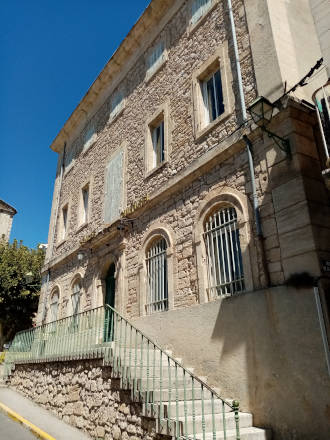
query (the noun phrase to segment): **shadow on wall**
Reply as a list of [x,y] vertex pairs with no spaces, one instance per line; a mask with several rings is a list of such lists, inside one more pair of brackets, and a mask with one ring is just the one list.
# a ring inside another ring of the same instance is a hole
[[315,302],[312,290],[299,290],[282,287],[229,298],[222,301],[212,334],[212,344],[216,345],[220,351],[214,379],[219,384],[223,394],[235,397],[240,396],[242,410],[249,410],[253,413],[255,425],[274,427],[276,432],[275,439],[292,440],[296,438],[295,433],[299,433],[299,439],[305,438],[318,440],[327,439],[330,431],[330,389],[320,331],[316,313]]

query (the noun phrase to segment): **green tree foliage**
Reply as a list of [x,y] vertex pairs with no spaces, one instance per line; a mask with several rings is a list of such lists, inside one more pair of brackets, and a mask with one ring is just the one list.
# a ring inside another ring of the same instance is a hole
[[41,270],[44,260],[44,250],[40,249],[31,249],[16,240],[11,244],[0,239],[0,352],[4,342],[10,341],[14,336],[16,332],[28,328],[32,326],[33,315],[37,310],[39,296],[41,285]]

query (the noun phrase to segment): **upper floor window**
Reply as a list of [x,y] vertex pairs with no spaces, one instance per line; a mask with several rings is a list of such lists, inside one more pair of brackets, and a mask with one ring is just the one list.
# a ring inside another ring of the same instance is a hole
[[232,78],[228,53],[228,44],[225,40],[210,58],[204,61],[197,70],[193,72],[192,79],[193,81],[194,115],[194,125],[196,138],[202,137],[230,116],[234,110],[234,106],[235,98],[233,93]]
[[208,124],[216,119],[223,114],[225,110],[224,103],[222,87],[221,76],[220,70],[217,70],[208,77],[200,81],[200,83],[203,100],[205,116],[205,123]]
[[167,248],[167,244],[164,238],[160,238],[151,245],[147,252],[146,257],[147,279],[148,286],[146,309],[147,314],[151,314],[155,312],[167,310],[168,308],[168,281],[167,277],[168,273],[167,268],[167,257],[166,252]]
[[165,153],[164,130],[164,120],[161,120],[156,126],[152,127],[151,128],[151,132],[153,151],[153,167],[156,167],[162,163],[165,159]]
[[59,298],[59,294],[58,287],[57,289],[56,287],[51,296],[50,307],[50,322],[56,321],[57,320],[58,312]]
[[88,128],[85,134],[84,141],[84,145],[83,149],[84,151],[91,147],[94,143],[96,140],[97,135],[95,130],[94,126],[92,126]]
[[121,210],[123,209],[124,189],[123,173],[124,159],[124,149],[122,148],[114,154],[108,164],[106,168],[105,182],[104,205],[104,222],[108,224],[119,218]]
[[89,200],[89,185],[87,185],[82,189],[81,193],[82,203],[81,222],[83,224],[88,222]]
[[62,222],[61,239],[64,240],[67,234],[68,216],[68,205],[65,205],[62,209]]
[[165,45],[163,41],[162,41],[157,44],[157,45],[153,47],[147,58],[147,78],[150,78],[166,60],[166,56]]
[[192,1],[191,14],[191,23],[194,24],[198,22],[205,14],[210,8],[212,6],[213,0],[194,0]]
[[245,289],[242,259],[238,225],[237,224],[237,214],[235,208],[231,207],[226,207],[218,210],[207,218],[204,228],[204,237],[207,255],[208,265],[208,291],[210,299],[221,295],[232,294],[244,291]]
[[123,109],[124,105],[124,96],[122,92],[123,91],[118,91],[114,93],[111,99],[110,106],[110,120],[114,119],[121,111]]
[[145,156],[145,166],[146,174],[148,175],[166,162],[169,156],[169,113],[168,104],[166,103],[161,106],[147,122],[146,127]]

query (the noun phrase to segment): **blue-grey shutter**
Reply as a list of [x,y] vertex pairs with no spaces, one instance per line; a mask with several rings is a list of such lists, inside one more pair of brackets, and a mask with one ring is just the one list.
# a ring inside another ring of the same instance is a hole
[[104,219],[105,223],[110,223],[119,217],[122,206],[123,180],[123,163],[124,153],[122,149],[112,158],[108,164],[106,171],[105,199],[104,202]]

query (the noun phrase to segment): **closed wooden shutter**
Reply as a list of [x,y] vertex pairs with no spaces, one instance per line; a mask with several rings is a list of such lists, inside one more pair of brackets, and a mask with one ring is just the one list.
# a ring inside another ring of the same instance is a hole
[[122,149],[111,159],[107,166],[106,171],[105,197],[104,204],[104,220],[107,224],[112,222],[119,217],[122,208],[123,188],[123,167],[124,153]]

